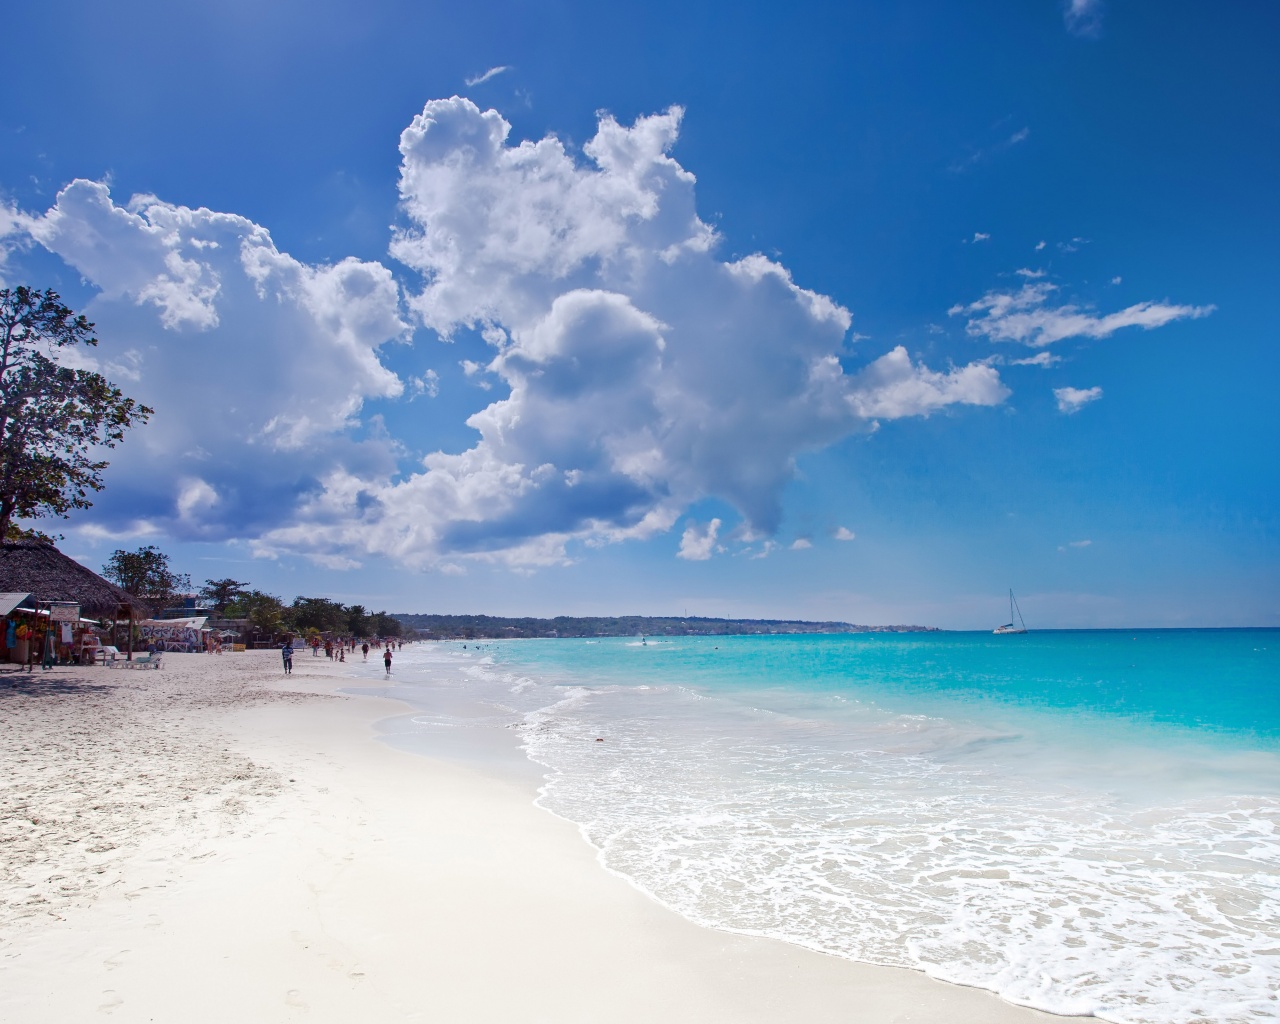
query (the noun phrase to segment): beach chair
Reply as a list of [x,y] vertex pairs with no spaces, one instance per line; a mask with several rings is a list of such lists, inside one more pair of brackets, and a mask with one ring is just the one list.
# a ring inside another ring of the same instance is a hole
[[108,667],[113,667],[120,653],[116,647],[107,645],[92,648],[95,663],[100,662]]
[[143,652],[134,654],[132,660],[118,660],[113,663],[113,667],[125,667],[135,669],[160,669],[162,660],[162,652],[158,651],[154,653]]

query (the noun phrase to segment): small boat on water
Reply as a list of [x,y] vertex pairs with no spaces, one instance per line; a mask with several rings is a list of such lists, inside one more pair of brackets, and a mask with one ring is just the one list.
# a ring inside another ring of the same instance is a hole
[[[1028,632],[1011,588],[1009,592],[1010,606],[1010,622],[993,630],[993,634],[997,635],[1016,634],[1024,634]],[[1017,625],[1015,625],[1015,614]]]

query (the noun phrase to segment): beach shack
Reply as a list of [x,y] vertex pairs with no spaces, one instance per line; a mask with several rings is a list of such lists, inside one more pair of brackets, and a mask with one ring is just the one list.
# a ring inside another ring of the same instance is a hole
[[5,596],[0,601],[0,609],[12,598],[18,598],[5,613],[0,635],[0,660],[30,664],[39,659],[48,664],[63,660],[78,660],[98,621],[110,622],[113,635],[123,624],[125,637],[122,646],[132,658],[134,624],[152,614],[149,605],[69,557],[47,542],[26,539],[0,542],[0,590]]

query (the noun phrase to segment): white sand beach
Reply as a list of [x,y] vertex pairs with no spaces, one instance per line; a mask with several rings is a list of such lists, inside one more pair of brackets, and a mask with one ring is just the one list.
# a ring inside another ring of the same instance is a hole
[[687,922],[602,868],[574,826],[532,805],[534,783],[516,774],[403,752],[377,740],[376,722],[407,710],[396,701],[338,694],[351,680],[327,661],[300,655],[292,678],[282,677],[276,651],[170,657],[161,671],[74,669],[0,675],[0,803],[0,1020],[16,1022],[127,1021],[436,1021],[917,1022],[1007,1024],[1061,1019],[1013,1006],[986,992],[947,985],[910,971],[856,964],[774,941],[712,931]]

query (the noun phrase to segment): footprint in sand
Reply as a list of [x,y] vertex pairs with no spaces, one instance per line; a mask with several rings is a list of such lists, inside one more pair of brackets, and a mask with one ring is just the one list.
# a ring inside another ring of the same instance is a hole
[[110,1014],[123,1005],[124,1001],[120,995],[113,990],[105,990],[102,994],[103,1000],[97,1011]]
[[130,953],[130,950],[122,950],[104,960],[103,963],[108,970],[113,970],[123,965],[124,961],[123,958]]
[[300,990],[294,989],[286,991],[285,1001],[288,1006],[304,1010],[309,1008],[308,1004],[302,997]]

